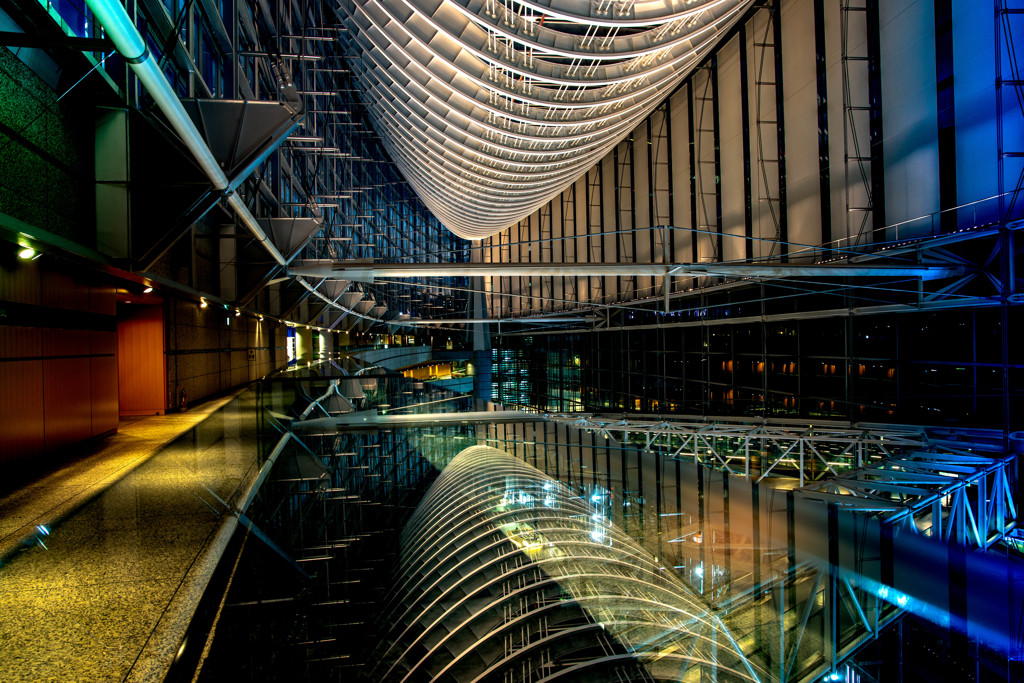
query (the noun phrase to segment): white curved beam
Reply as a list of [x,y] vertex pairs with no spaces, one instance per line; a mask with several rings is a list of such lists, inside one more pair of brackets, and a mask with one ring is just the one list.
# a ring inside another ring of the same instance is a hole
[[[653,679],[664,680],[669,657],[671,680],[687,680],[710,668],[732,681],[764,681],[764,672],[755,669],[719,618],[667,571],[663,565],[613,524],[583,497],[530,466],[496,449],[474,445],[457,455],[434,482],[403,531],[397,577],[385,612],[391,627],[379,652],[376,680],[410,681],[425,677],[446,678],[456,671],[466,680],[498,679],[513,670],[531,680],[576,673],[584,666],[596,681],[625,665],[638,674],[646,666]],[[615,642],[614,652],[603,647],[601,643]],[[572,638],[562,641],[559,636],[572,632]],[[534,633],[551,638],[524,637]]]

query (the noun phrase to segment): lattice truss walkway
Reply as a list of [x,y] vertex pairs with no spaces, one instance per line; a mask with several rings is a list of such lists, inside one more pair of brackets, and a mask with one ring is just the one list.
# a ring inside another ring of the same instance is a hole
[[988,433],[979,431],[962,433],[922,427],[872,425],[861,428],[769,422],[753,424],[721,419],[710,423],[696,420],[666,421],[620,419],[597,416],[553,415],[548,419],[604,435],[647,451],[685,459],[731,474],[752,477],[757,484],[770,476],[789,478],[803,496],[866,512],[881,512],[884,520],[926,534],[984,550],[1014,528],[1017,512],[1012,488],[1017,456],[1005,453],[1003,444]]
[[[780,421],[681,419],[673,421],[584,415],[549,415],[548,420],[590,432],[606,443],[680,461],[703,465],[721,473],[689,482],[718,501],[699,512],[690,509],[691,521],[662,541],[661,548],[680,547],[681,566],[676,567],[724,616],[745,653],[767,670],[772,681],[809,681],[839,670],[849,656],[908,611],[968,634],[987,633],[987,645],[1014,657],[1021,654],[1005,625],[1020,617],[1020,601],[1013,597],[1012,571],[999,554],[974,554],[969,550],[985,550],[1016,530],[1017,454],[1021,449],[1020,435],[1011,435],[1009,446],[995,432],[878,425],[809,425]],[[953,557],[968,553],[962,581],[985,594],[975,600],[980,606],[956,613],[953,595],[922,588],[921,574],[954,577],[959,570]],[[742,505],[734,511],[732,525],[716,527],[709,516],[722,515],[723,476],[735,475],[727,489],[743,500],[743,490],[763,488],[760,523],[756,515],[752,527],[742,519]],[[765,515],[783,525],[774,533]],[[904,567],[893,575],[892,566]]]

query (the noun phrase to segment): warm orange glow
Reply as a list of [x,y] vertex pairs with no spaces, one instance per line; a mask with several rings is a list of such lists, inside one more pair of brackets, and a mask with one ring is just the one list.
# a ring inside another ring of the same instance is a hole
[[162,413],[167,409],[163,314],[161,306],[130,306],[119,312],[118,329],[118,352],[117,356],[120,414],[151,414]]

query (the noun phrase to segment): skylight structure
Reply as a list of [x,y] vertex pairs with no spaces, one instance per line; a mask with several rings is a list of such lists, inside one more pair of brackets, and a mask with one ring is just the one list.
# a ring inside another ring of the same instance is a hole
[[402,534],[398,574],[383,623],[390,625],[370,677],[382,681],[682,681],[723,680],[752,683],[767,677],[750,663],[724,624],[700,598],[681,583],[667,568],[618,528],[587,499],[533,467],[495,448],[476,446],[465,449],[447,465],[421,501]]
[[374,125],[397,165],[435,215],[455,234],[474,240],[492,235],[531,213],[592,166],[626,135],[697,65],[719,36],[737,20],[751,0],[347,0],[339,6],[347,31],[349,62],[361,86]]

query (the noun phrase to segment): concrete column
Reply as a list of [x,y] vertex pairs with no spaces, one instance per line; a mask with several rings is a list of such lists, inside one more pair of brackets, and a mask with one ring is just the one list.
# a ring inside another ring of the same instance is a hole
[[[491,391],[492,371],[490,333],[490,324],[471,325],[469,333],[472,337],[472,365],[471,372],[473,376],[474,394],[479,404],[491,401],[492,397]],[[483,292],[483,277],[475,277],[471,280],[474,291],[471,296],[469,318],[487,318],[486,298]]]

